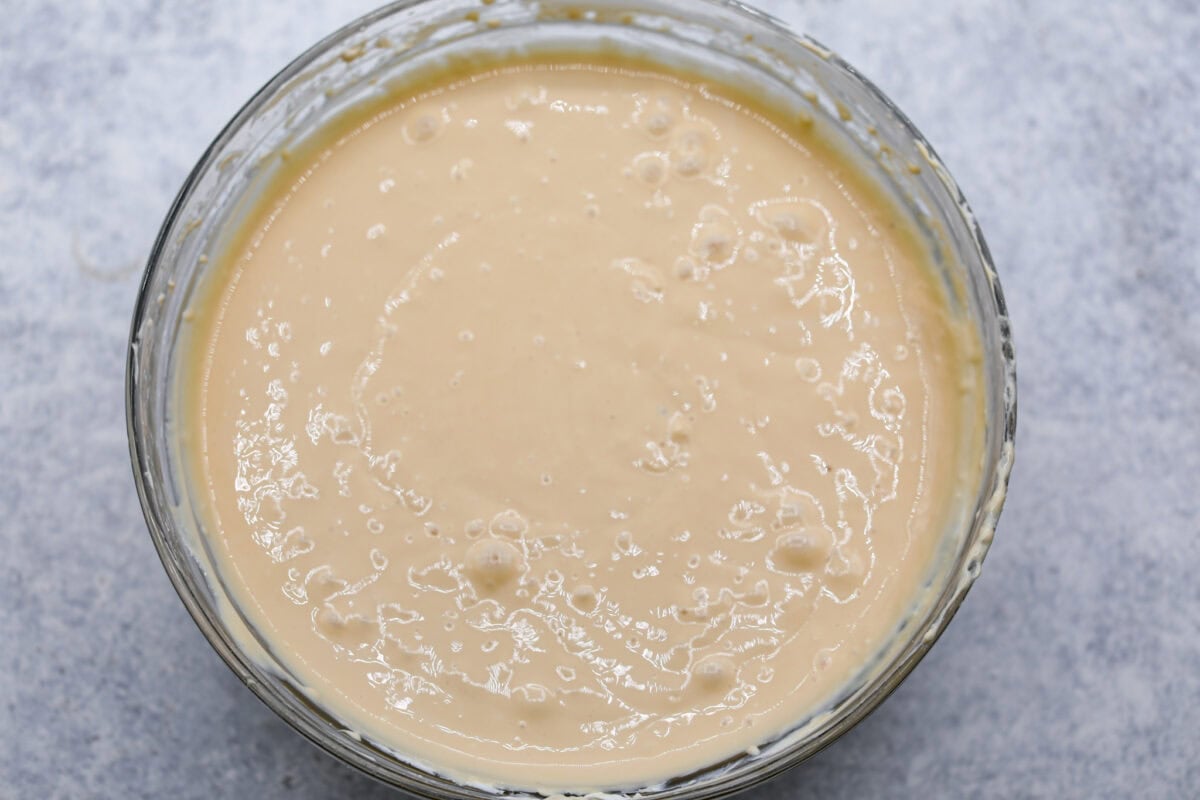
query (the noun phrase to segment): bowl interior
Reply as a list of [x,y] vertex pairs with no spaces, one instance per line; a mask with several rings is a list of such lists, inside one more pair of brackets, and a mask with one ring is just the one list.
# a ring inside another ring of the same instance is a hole
[[1003,298],[981,234],[957,186],[922,136],[878,90],[825,48],[738,4],[708,0],[597,0],[585,8],[560,0],[501,0],[482,6],[473,0],[424,0],[389,5],[341,29],[300,56],[254,96],[212,143],[186,181],[163,224],[144,275],[132,325],[127,371],[127,418],[136,482],[151,535],[174,586],[201,630],[232,669],[267,704],[304,735],[338,757],[380,779],[429,798],[528,796],[484,786],[461,786],[359,737],[312,702],[232,605],[206,548],[202,517],[193,505],[176,432],[177,354],[185,341],[184,311],[243,216],[279,166],[279,154],[343,112],[417,73],[454,60],[551,52],[575,53],[582,59],[621,55],[713,78],[822,125],[845,153],[878,179],[924,235],[955,310],[976,325],[983,348],[986,428],[980,463],[964,466],[979,478],[971,503],[955,511],[927,580],[927,588],[891,640],[827,707],[760,751],[641,792],[645,798],[716,798],[764,780],[824,747],[874,708],[906,675],[935,640],[973,582],[991,539],[1011,466],[1016,404],[1013,353]]

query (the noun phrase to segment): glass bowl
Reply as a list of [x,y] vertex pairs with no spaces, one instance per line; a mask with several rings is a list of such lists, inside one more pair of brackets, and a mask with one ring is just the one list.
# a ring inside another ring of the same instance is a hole
[[638,796],[658,799],[723,797],[764,781],[822,749],[868,714],[904,679],[938,637],[978,575],[1001,508],[1012,463],[1016,413],[1015,366],[1008,318],[999,283],[980,231],[958,187],[920,133],[880,91],[821,44],[791,32],[762,12],[725,0],[451,0],[408,0],[383,7],[344,27],[302,54],[256,93],[212,142],[185,182],[162,225],[143,277],[132,321],[127,366],[127,427],[136,484],[150,533],[168,575],[195,622],[222,658],[257,696],[298,731],[335,756],[378,779],[425,798],[447,799],[533,796],[525,792],[462,784],[405,762],[402,756],[359,736],[314,704],[247,628],[214,570],[184,473],[174,417],[178,384],[175,360],[188,301],[207,268],[207,254],[218,252],[269,177],[280,153],[342,111],[383,91],[388,81],[449,56],[547,48],[587,55],[619,51],[744,87],[785,108],[800,109],[836,136],[839,146],[886,187],[925,237],[955,312],[974,323],[982,344],[985,429],[979,463],[967,465],[979,478],[969,506],[954,511],[922,593],[890,639],[833,700],[785,734],[749,753],[657,786],[640,788]]

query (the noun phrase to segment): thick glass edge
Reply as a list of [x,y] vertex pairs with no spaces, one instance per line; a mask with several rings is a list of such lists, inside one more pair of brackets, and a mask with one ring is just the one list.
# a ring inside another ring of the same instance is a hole
[[[697,3],[734,12],[771,29],[772,33],[815,53],[866,90],[903,127],[903,132],[921,148],[958,210],[985,273],[997,329],[1001,375],[989,377],[1000,382],[1004,426],[985,441],[985,458],[990,477],[981,488],[977,513],[954,569],[969,573],[966,580],[950,581],[929,614],[936,622],[925,635],[915,635],[897,659],[869,685],[856,703],[850,704],[819,735],[799,741],[753,769],[720,774],[697,785],[668,787],[648,795],[663,798],[716,798],[739,792],[772,778],[825,748],[865,717],[899,686],[938,638],[961,605],[977,574],[999,514],[1012,466],[1011,447],[1015,437],[1017,404],[1015,358],[1006,304],[989,249],[967,201],[930,144],[911,121],[881,90],[845,61],[811,37],[795,33],[772,16],[735,0],[692,0]],[[126,424],[136,488],[155,548],[172,584],[199,629],[221,657],[256,696],[297,731],[328,752],[383,782],[436,799],[468,796],[482,798],[494,796],[400,764],[383,763],[329,735],[331,731],[298,717],[276,688],[258,678],[258,668],[244,659],[223,633],[220,624],[200,600],[198,589],[180,567],[165,534],[169,526],[149,484],[147,444],[140,435],[138,422],[144,411],[138,395],[139,338],[148,317],[151,283],[188,199],[225,144],[261,109],[272,101],[275,93],[326,54],[381,19],[437,0],[398,0],[358,18],[317,42],[267,81],[219,132],[183,183],[168,212],[152,248],[140,282],[130,330],[126,367]]]

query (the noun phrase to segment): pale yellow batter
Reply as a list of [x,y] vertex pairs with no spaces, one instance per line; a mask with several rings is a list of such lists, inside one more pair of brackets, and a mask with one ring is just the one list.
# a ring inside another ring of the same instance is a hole
[[528,65],[478,74],[395,102],[304,156],[246,223],[246,235],[216,268],[209,300],[196,303],[185,433],[218,567],[241,610],[275,654],[345,726],[439,772],[505,786],[574,789],[644,785],[686,773],[760,744],[805,718],[840,689],[893,633],[925,579],[951,503],[963,488],[961,427],[978,406],[979,377],[970,337],[953,322],[924,252],[868,182],[814,139],[797,139],[703,87],[652,73],[583,66]]

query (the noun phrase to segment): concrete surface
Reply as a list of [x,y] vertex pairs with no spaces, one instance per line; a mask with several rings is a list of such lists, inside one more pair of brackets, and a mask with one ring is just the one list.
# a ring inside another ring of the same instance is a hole
[[[838,50],[884,88],[929,136],[962,184],[990,240],[1012,309],[1021,384],[1021,420],[1011,497],[982,578],[938,646],[896,694],[848,737],[753,798],[982,797],[1195,797],[1200,795],[1200,409],[1200,16],[1195,2],[1008,2],[777,0],[763,5]],[[251,696],[210,650],[167,583],[146,533],[128,466],[121,390],[127,327],[141,265],[170,199],[210,138],[251,92],[301,49],[373,4],[368,0],[159,1],[155,0],[7,0],[0,15],[0,798],[384,798],[392,794],[311,747]]]

